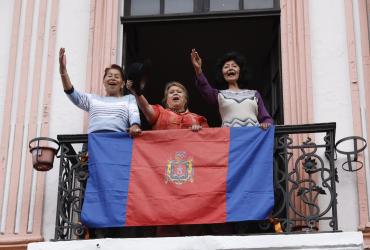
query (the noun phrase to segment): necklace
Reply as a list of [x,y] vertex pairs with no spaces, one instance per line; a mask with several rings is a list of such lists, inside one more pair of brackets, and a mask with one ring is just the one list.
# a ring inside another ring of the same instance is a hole
[[169,108],[168,106],[168,109],[175,113],[180,114],[186,112],[186,109],[185,108],[179,109]]

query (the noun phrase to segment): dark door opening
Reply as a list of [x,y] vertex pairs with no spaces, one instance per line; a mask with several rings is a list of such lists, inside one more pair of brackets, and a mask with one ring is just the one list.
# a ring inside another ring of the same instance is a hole
[[[189,109],[193,112],[203,115],[207,118],[210,126],[220,126],[219,112],[216,108],[208,106],[198,93],[194,85],[194,72],[190,60],[190,53],[192,48],[196,48],[203,60],[203,70],[211,84],[214,82],[215,66],[218,58],[226,52],[237,51],[243,54],[246,58],[252,74],[251,84],[247,88],[258,90],[263,97],[265,105],[277,124],[283,123],[280,51],[280,16],[243,17],[215,19],[171,21],[141,22],[124,24],[124,55],[123,60],[125,65],[146,59],[150,59],[152,63],[152,76],[145,89],[145,95],[150,104],[158,104],[162,101],[164,87],[167,82],[175,80],[180,82],[186,86],[189,92]],[[144,130],[150,127],[143,121]]]

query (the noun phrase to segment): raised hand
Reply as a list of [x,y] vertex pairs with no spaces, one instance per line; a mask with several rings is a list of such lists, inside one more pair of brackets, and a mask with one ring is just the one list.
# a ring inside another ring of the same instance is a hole
[[202,60],[198,53],[195,49],[192,49],[191,54],[191,61],[192,63],[196,74],[198,75],[202,73],[202,68],[201,70],[202,64]]
[[69,91],[74,88],[69,78],[66,67],[66,59],[65,50],[64,48],[60,48],[59,55],[59,67],[60,75],[62,80],[63,88],[65,91]]
[[62,75],[67,73],[66,65],[66,61],[65,48],[60,48],[59,55],[59,66],[60,74],[62,74]]

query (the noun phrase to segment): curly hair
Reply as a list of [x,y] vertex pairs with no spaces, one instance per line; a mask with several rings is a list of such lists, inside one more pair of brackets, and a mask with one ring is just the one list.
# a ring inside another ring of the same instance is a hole
[[220,58],[219,58],[217,63],[216,66],[216,75],[215,79],[217,84],[220,89],[224,89],[228,87],[228,85],[223,75],[222,70],[225,63],[232,60],[236,62],[236,63],[240,68],[239,78],[237,82],[240,89],[241,88],[245,88],[248,84],[250,76],[249,75],[250,73],[247,64],[246,60],[243,55],[237,52],[233,51],[225,54]]

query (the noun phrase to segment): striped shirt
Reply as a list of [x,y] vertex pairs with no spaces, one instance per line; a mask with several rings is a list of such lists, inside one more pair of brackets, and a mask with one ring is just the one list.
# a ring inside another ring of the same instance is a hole
[[120,132],[126,132],[127,129],[134,124],[140,125],[140,117],[138,108],[135,97],[132,95],[128,95],[119,97],[101,96],[95,95],[93,94],[81,93],[73,89],[71,93],[67,93],[68,98],[77,106],[83,110],[87,111],[89,114],[89,120],[88,133],[100,130],[108,130]]

